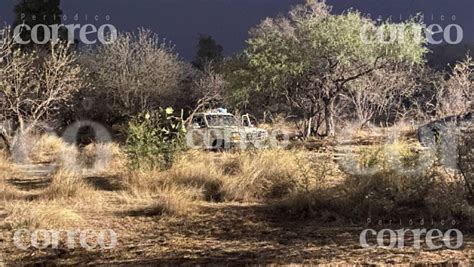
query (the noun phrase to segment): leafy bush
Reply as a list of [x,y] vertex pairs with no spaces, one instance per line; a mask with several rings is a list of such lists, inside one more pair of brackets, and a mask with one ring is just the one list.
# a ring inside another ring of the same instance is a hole
[[126,149],[131,161],[132,167],[139,168],[145,167],[167,169],[171,167],[175,154],[184,148],[184,143],[185,131],[183,117],[177,117],[173,115],[174,111],[172,108],[163,109],[161,108],[157,111],[146,111],[134,118],[129,122],[128,133],[128,137],[126,143]]

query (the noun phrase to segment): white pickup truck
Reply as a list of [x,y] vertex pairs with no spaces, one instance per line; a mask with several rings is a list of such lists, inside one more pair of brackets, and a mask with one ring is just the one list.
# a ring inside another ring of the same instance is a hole
[[235,149],[245,149],[251,147],[259,148],[268,138],[268,131],[256,127],[251,123],[249,115],[244,115],[241,120],[237,119],[233,114],[229,113],[224,109],[213,110],[196,114],[193,117],[191,125],[187,131],[192,137],[192,141],[195,147],[200,147],[204,149],[220,150]]

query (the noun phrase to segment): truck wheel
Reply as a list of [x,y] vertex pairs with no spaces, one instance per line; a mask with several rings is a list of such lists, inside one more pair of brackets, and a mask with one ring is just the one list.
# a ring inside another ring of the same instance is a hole
[[221,152],[225,150],[225,141],[221,139],[217,139],[213,141],[212,146],[212,150],[216,151],[217,152]]

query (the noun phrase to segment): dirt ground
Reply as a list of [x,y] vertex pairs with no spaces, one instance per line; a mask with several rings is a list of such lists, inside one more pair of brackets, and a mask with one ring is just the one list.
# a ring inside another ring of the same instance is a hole
[[[265,204],[215,203],[202,202],[195,213],[182,217],[173,217],[148,214],[143,206],[118,202],[118,193],[113,181],[98,177],[87,179],[105,198],[107,204],[100,208],[92,206],[83,207],[80,212],[86,222],[87,229],[113,229],[118,235],[118,245],[110,250],[102,250],[68,249],[64,247],[41,250],[31,248],[25,251],[19,249],[14,246],[12,232],[3,228],[0,237],[3,253],[0,263],[4,262],[8,264],[35,264],[54,265],[58,264],[129,265],[222,265],[241,265],[256,264],[260,265],[301,264],[359,264],[363,265],[386,264],[435,264],[439,266],[472,266],[474,259],[474,234],[464,233],[464,246],[458,250],[443,249],[432,251],[426,249],[418,250],[413,248],[395,249],[378,248],[368,249],[362,248],[359,243],[359,234],[366,227],[362,224],[350,224],[342,227],[340,223],[322,224],[315,219],[287,218],[277,210]],[[47,185],[49,178],[38,178],[38,173],[28,178],[11,181],[20,188],[34,192],[35,188]],[[5,216],[0,206],[0,219]]]

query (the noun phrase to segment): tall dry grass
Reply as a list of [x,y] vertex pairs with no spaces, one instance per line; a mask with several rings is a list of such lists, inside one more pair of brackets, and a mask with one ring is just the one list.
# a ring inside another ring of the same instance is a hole
[[56,135],[52,134],[44,134],[40,136],[35,136],[31,137],[33,144],[31,151],[29,151],[28,156],[29,160],[35,163],[47,163],[56,165],[60,168],[65,168],[72,169],[81,170],[83,164],[80,159],[80,152],[77,146],[70,144],[66,142],[60,137]]
[[146,208],[142,211],[147,214],[182,216],[193,212],[196,205],[201,201],[216,202],[233,201],[250,202],[280,199],[296,191],[304,182],[298,163],[308,160],[295,151],[275,150],[268,151],[229,153],[209,153],[201,151],[189,151],[180,155],[175,161],[172,167],[166,171],[154,170],[131,170],[124,174],[122,186],[124,190],[120,197],[120,201],[127,204],[136,203],[145,204]]
[[7,179],[14,178],[19,173],[18,169],[4,153],[0,153],[0,201],[4,199],[4,201],[17,199],[22,197],[23,193],[8,183]]
[[85,170],[100,175],[111,176],[118,175],[125,171],[128,161],[126,155],[117,143],[91,143],[80,150],[76,145],[67,143],[61,138],[55,135],[49,134],[45,134],[39,137],[35,137],[34,145],[29,154],[29,159],[34,162],[55,164],[62,168],[75,169],[78,171]]
[[82,149],[81,154],[81,159],[84,166],[101,175],[112,176],[120,175],[126,170],[128,163],[127,155],[125,153],[118,144],[114,143],[91,143]]
[[164,179],[171,183],[201,188],[203,192],[203,199],[209,201],[257,201],[269,199],[277,199],[289,194],[304,182],[302,173],[299,164],[303,161],[307,161],[302,152],[279,150],[264,150],[255,152],[244,151],[237,153],[225,153],[217,154],[198,151],[191,151],[179,157],[171,169],[164,174]]
[[195,191],[191,188],[187,188],[176,186],[166,186],[161,189],[153,200],[151,205],[148,205],[145,209],[146,213],[150,215],[186,216],[193,214],[196,206],[194,205],[195,197]]
[[350,159],[342,159],[339,166],[343,172],[341,183],[331,188],[313,188],[307,191],[298,191],[286,198],[280,204],[283,211],[298,215],[304,215],[319,216],[322,221],[332,221],[340,219],[349,220],[362,220],[373,217],[390,219],[403,217],[420,218],[432,218],[437,220],[448,219],[455,219],[461,221],[472,219],[474,214],[474,210],[467,201],[467,191],[462,179],[451,172],[444,170],[444,167],[436,164],[436,160],[431,153],[420,151],[418,146],[405,142],[397,142],[389,144],[359,147],[352,153],[347,155]]
[[150,169],[146,170],[139,170],[135,169],[124,174],[122,185],[123,191],[118,194],[117,199],[121,204],[145,206],[137,211],[132,211],[132,213],[138,213],[143,215],[178,216],[185,216],[191,214],[195,211],[196,202],[201,201],[204,194],[200,186],[187,185],[176,181],[172,181],[164,172],[157,170]]
[[92,188],[89,184],[87,184],[81,174],[77,171],[73,169],[67,169],[63,168],[56,171],[53,176],[50,185],[42,192],[41,197],[42,200],[51,201],[51,200],[68,202],[68,201],[81,202],[93,202],[97,203],[100,199],[99,193]]
[[215,164],[215,154],[209,154],[196,151],[191,151],[180,156],[176,161],[171,169],[163,173],[163,177],[167,184],[173,184],[185,187],[193,187],[202,191],[201,199],[209,201],[222,201],[225,194],[222,189],[223,183],[226,179],[226,175]]
[[7,203],[6,208],[7,216],[2,224],[8,229],[19,229],[23,228],[36,229],[64,229],[70,227],[76,227],[81,225],[84,223],[84,219],[76,212],[69,208],[64,207],[64,204],[60,202],[42,201],[29,202],[21,201]]
[[[445,216],[470,217],[474,212],[464,198],[466,194],[460,178],[448,176],[440,170],[417,172],[417,163],[432,164],[431,155],[423,153],[420,148],[412,143],[398,142],[382,145],[358,146],[337,164],[330,153],[316,153],[304,150],[269,150],[214,153],[190,150],[179,155],[170,169],[164,171],[153,169],[127,169],[127,156],[117,144],[92,144],[79,151],[76,147],[61,143],[51,137],[44,137],[43,145],[49,152],[36,157],[45,159],[53,154],[60,167],[53,176],[51,183],[40,195],[40,201],[60,203],[100,203],[104,200],[84,179],[82,169],[87,168],[106,178],[120,180],[121,188],[115,196],[123,203],[141,206],[144,214],[175,216],[185,216],[193,213],[200,202],[224,202],[228,201],[277,203],[284,211],[297,215],[318,215],[324,221],[339,218],[363,218],[378,214],[405,214],[407,210],[439,217]],[[6,183],[0,183],[0,188],[8,198],[14,199],[19,195]],[[1,159],[0,169],[11,167],[6,159]],[[440,199],[446,200],[440,204]]]
[[[76,205],[87,202],[97,203],[101,201],[100,196],[86,183],[78,170],[70,165],[66,168],[59,168],[53,175],[50,183],[45,189],[37,190],[33,193],[16,189],[5,180],[17,174],[19,179],[25,174],[20,172],[5,156],[0,155],[0,200],[4,200],[3,204],[7,215],[1,226],[13,229],[20,228],[38,228],[49,229],[76,226],[82,224],[83,220],[77,212],[67,206]],[[61,157],[61,153],[68,154],[67,149],[74,147],[66,145],[60,140],[54,137],[44,137],[40,146],[47,150],[42,154],[37,151],[32,151],[35,159],[42,162],[54,161]]]
[[58,161],[61,155],[61,151],[65,149],[66,144],[61,138],[55,135],[51,134],[45,134],[35,138],[34,146],[32,148],[29,154],[29,159],[35,162],[46,163]]
[[134,197],[153,196],[163,191],[167,187],[172,186],[186,190],[193,188],[202,195],[198,199],[208,201],[256,201],[268,199],[278,199],[295,191],[304,181],[300,167],[304,152],[277,150],[268,150],[253,152],[226,153],[218,154],[199,151],[189,151],[181,155],[176,159],[172,168],[166,171],[150,170],[127,170],[127,157],[118,145],[112,143],[104,144],[89,144],[80,153],[76,147],[66,144],[60,139],[54,136],[48,135],[40,138],[32,152],[32,157],[39,161],[46,161],[51,160],[58,163],[60,167],[44,194],[44,199],[65,199],[74,198],[83,192],[89,192],[90,188],[78,177],[81,169],[87,168],[102,176],[122,176],[122,187]]
[[152,195],[159,191],[163,187],[165,180],[162,172],[158,170],[152,169],[141,170],[139,169],[135,169],[133,170],[129,170],[123,173],[122,174],[122,179],[121,186],[124,191],[136,197],[147,196]]
[[302,182],[303,178],[299,164],[304,158],[301,152],[281,150],[265,150],[254,153],[246,152],[242,152],[238,154],[229,155],[223,158],[221,163],[217,167],[229,175],[222,181],[226,199],[242,201],[253,201],[269,199],[279,199],[293,192]]

